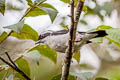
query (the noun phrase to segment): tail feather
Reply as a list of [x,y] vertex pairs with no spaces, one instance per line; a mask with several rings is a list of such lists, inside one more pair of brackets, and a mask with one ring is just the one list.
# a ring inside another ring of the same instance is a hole
[[98,35],[94,37],[94,38],[107,36],[108,35],[105,30],[98,30],[100,31],[91,32],[87,34],[92,34],[97,33]]

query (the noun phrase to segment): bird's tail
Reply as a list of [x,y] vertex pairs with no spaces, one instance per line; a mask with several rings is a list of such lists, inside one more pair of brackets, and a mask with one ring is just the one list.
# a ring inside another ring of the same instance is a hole
[[98,30],[100,31],[90,32],[87,34],[95,34],[96,33],[97,34],[94,38],[107,36],[108,35],[105,30]]

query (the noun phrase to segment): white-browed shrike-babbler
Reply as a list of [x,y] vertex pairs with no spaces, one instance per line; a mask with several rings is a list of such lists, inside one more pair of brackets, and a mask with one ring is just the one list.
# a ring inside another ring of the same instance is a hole
[[[50,30],[46,31],[40,34],[38,41],[37,40],[36,44],[42,43],[47,45],[51,48],[57,51],[58,52],[66,53],[65,52],[65,51],[68,45],[69,35],[69,31],[67,30],[53,31],[48,31]],[[76,53],[79,49],[80,51],[80,49],[84,44],[92,42],[89,40],[95,38],[99,37],[103,37],[107,35],[108,34],[104,31],[106,30],[100,30],[98,31],[92,32],[86,33],[88,32],[81,32],[77,31],[76,36],[75,42],[74,45],[74,51],[72,52]]]

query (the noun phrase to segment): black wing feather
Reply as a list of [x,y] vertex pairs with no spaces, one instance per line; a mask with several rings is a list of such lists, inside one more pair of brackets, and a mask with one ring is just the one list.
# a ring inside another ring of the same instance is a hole
[[40,40],[45,38],[49,36],[59,35],[63,34],[67,34],[68,32],[68,30],[61,30],[59,31],[48,31],[50,32],[47,31],[41,34],[40,35],[38,40]]

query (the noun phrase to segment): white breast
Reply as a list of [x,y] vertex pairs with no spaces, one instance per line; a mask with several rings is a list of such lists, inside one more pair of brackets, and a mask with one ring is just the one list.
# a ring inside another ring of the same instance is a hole
[[59,35],[55,36],[57,35],[51,36],[49,36],[44,39],[44,43],[47,45],[48,45],[53,49],[59,52],[63,52],[64,54],[66,47],[67,49],[68,38],[69,38],[68,34],[62,34],[64,35]]

